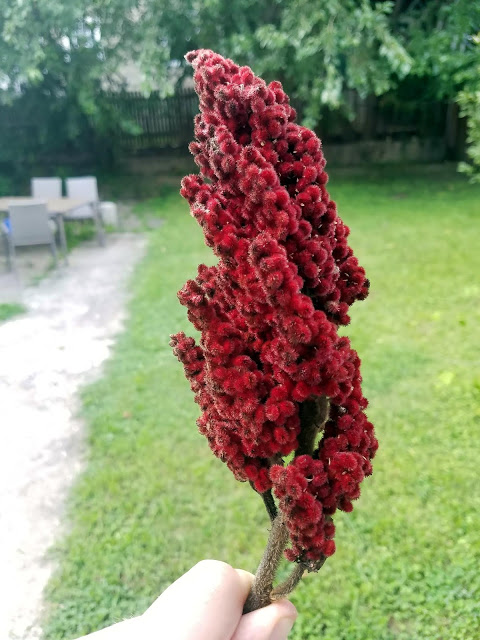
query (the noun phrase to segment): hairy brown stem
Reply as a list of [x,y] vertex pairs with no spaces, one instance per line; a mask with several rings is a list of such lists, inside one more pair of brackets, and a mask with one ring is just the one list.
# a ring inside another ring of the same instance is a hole
[[272,602],[271,595],[273,588],[273,582],[284,550],[288,540],[288,532],[281,515],[278,515],[272,523],[272,527],[265,551],[256,573],[253,585],[244,606],[243,613],[247,613],[261,608],[268,605]]
[[296,564],[289,576],[280,584],[273,589],[271,593],[271,600],[273,601],[285,597],[292,592],[300,581],[305,571],[305,567],[301,564]]
[[[316,570],[323,564],[324,560],[320,563],[300,563],[295,566],[288,578],[274,589],[273,582],[284,550],[288,541],[288,532],[282,518],[282,514],[278,514],[277,508],[270,489],[261,495],[272,523],[272,527],[265,551],[256,573],[253,585],[244,606],[243,613],[247,613],[266,606],[275,600],[287,595],[295,588],[302,577],[305,570]],[[300,408],[301,431],[298,438],[298,447],[295,453],[295,457],[306,454],[312,455],[317,435],[325,426],[329,413],[329,401],[326,395],[305,401]]]

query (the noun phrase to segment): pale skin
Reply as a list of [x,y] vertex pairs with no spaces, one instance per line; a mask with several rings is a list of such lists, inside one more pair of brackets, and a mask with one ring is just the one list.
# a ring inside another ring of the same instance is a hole
[[143,615],[117,624],[77,640],[285,640],[297,616],[295,606],[286,599],[279,600],[261,609],[242,615],[243,607],[251,587],[254,576],[250,573],[240,569],[235,569],[223,562],[212,560],[204,560],[196,565],[164,591]]

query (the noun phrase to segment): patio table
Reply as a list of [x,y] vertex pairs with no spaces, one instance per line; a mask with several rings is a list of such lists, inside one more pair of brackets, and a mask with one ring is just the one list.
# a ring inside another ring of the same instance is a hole
[[[44,199],[29,197],[8,196],[0,198],[0,212],[8,212],[9,204],[15,204],[44,202],[51,217],[55,219],[58,225],[59,231],[61,248],[64,255],[65,262],[68,264],[67,251],[67,245],[64,222],[64,217],[70,212],[84,205],[92,205],[96,213],[98,209],[97,203],[88,200],[68,198],[67,197]],[[99,222],[95,220],[97,227]]]

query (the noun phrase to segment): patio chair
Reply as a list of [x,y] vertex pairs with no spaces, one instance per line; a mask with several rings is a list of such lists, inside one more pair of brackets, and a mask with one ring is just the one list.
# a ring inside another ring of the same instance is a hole
[[45,199],[62,198],[62,183],[61,178],[55,177],[50,178],[32,178],[31,183],[31,195],[35,198]]
[[67,178],[66,183],[66,192],[68,198],[86,200],[90,202],[71,211],[63,217],[66,220],[85,220],[90,219],[94,221],[98,240],[100,245],[104,245],[105,239],[100,213],[97,180],[94,176],[88,176],[84,177],[79,177]]
[[41,202],[37,203],[11,204],[8,211],[9,215],[8,219],[2,225],[2,230],[5,236],[6,241],[8,265],[10,270],[13,270],[15,266],[15,248],[21,246],[48,245],[52,252],[56,266],[58,266],[58,259],[54,233],[50,224],[50,220],[46,204]]

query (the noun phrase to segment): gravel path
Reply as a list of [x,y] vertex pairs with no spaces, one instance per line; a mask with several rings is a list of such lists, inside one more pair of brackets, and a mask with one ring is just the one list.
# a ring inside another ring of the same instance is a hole
[[42,636],[38,621],[42,611],[42,591],[52,571],[52,566],[45,553],[59,535],[65,497],[74,478],[82,468],[83,437],[82,424],[76,416],[79,405],[77,395],[78,388],[98,376],[101,365],[108,356],[115,336],[122,327],[126,298],[126,283],[134,265],[144,253],[145,237],[137,234],[109,235],[106,248],[81,246],[70,254],[70,265],[54,272],[39,284],[24,291],[23,300],[30,312],[0,326],[0,422],[2,426],[2,444],[0,458],[0,639],[5,640],[34,640]]

